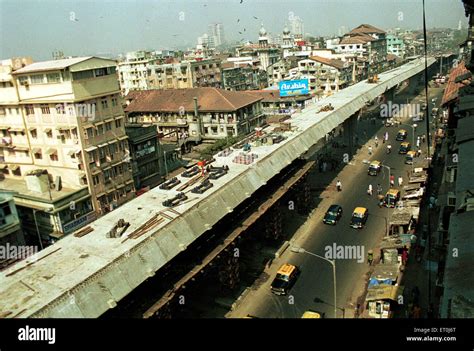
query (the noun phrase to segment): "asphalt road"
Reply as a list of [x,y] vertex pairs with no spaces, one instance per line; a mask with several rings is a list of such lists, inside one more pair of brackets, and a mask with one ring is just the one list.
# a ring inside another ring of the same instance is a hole
[[[399,174],[404,178],[404,184],[407,184],[407,171],[411,166],[404,164],[405,155],[398,155],[399,141],[394,140],[398,129],[405,128],[408,133],[407,141],[411,143],[413,129],[404,127],[382,127],[378,130],[379,146],[375,149],[373,138],[364,146],[352,165],[347,165],[338,176],[342,183],[342,192],[331,191],[331,203],[342,205],[344,214],[335,227],[321,223],[322,213],[310,219],[308,235],[297,243],[307,251],[324,256],[326,247],[331,247],[335,244],[339,246],[354,246],[363,251],[363,262],[359,263],[357,258],[336,259],[337,293],[338,318],[343,316],[342,308],[352,308],[350,303],[362,293],[355,287],[360,286],[369,268],[366,260],[368,250],[375,248],[385,234],[386,220],[388,221],[394,209],[379,208],[376,193],[377,183],[382,185],[384,195],[388,188],[388,170],[384,168],[377,177],[367,175],[368,164],[364,164],[363,160],[378,160],[391,167],[391,172],[397,181]],[[248,303],[243,301],[245,312],[255,316],[265,318],[300,318],[305,311],[310,309],[325,313],[331,319],[334,315],[333,268],[328,262],[305,253],[294,253],[287,250],[279,264],[285,261],[299,266],[302,272],[288,296],[277,296],[271,293],[269,288],[273,276],[255,292],[254,296],[248,296]],[[369,211],[369,217],[364,229],[353,229],[349,225],[353,209],[359,206],[366,207]],[[392,154],[386,154],[385,144],[381,142],[384,131],[389,131],[389,141],[392,146]],[[417,134],[423,134],[425,130],[425,122],[418,122]],[[367,196],[367,189],[371,183],[375,192],[372,196]],[[373,156],[367,156],[367,144],[373,146]],[[443,90],[439,89],[430,93],[440,97]],[[379,257],[379,252],[374,250],[375,258]],[[427,144],[422,144],[422,149],[425,150]],[[412,124],[411,120],[403,123]],[[328,207],[326,202],[324,211]]]

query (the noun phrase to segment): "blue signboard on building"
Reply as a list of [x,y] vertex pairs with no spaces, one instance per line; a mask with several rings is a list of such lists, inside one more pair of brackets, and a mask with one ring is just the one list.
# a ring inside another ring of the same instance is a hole
[[280,98],[281,97],[301,95],[304,95],[309,93],[309,83],[308,79],[303,79],[299,80],[281,81],[279,85]]

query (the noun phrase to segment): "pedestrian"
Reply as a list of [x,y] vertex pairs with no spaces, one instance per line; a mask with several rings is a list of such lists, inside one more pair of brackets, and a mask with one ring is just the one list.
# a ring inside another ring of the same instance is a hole
[[403,183],[403,179],[402,176],[399,176],[398,179],[398,186],[401,187]]
[[367,260],[369,265],[372,265],[373,261],[373,252],[374,251],[370,250],[368,252]]
[[395,180],[394,175],[390,175],[390,184],[392,188],[394,185]]
[[375,136],[375,146],[377,149],[378,145],[378,138],[379,137]]
[[372,148],[370,145],[368,148],[368,154],[371,155],[372,155]]
[[372,196],[372,190],[373,192],[372,186],[373,185],[369,184],[367,192],[369,196]]
[[383,249],[380,249],[380,261],[383,265],[384,263],[384,254]]
[[391,146],[389,143],[387,146],[387,154],[390,154],[391,152]]
[[415,124],[417,123],[413,124],[414,132],[416,132],[417,124]]
[[405,266],[407,262],[408,258],[408,252],[406,248],[407,247],[405,247],[402,252],[402,265],[404,265]]
[[377,195],[381,195],[382,193],[382,188],[380,184],[377,184]]
[[420,136],[418,136],[416,142],[416,147],[419,148],[420,146],[421,140]]
[[340,180],[338,180],[337,179],[336,186],[338,192],[342,191],[342,184]]
[[386,141],[388,141],[389,134],[387,133],[389,132],[385,132],[384,139]]

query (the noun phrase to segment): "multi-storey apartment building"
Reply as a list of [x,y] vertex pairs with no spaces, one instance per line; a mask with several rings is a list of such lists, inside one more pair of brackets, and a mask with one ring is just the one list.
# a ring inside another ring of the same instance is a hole
[[249,64],[245,66],[240,65],[236,65],[232,62],[224,62],[222,65],[222,84],[224,89],[237,91],[262,89],[268,86],[267,73],[259,68]]
[[246,134],[264,122],[264,115],[259,101],[263,98],[244,92],[230,91],[213,88],[194,88],[190,89],[156,90],[144,91],[133,95],[126,109],[128,123],[153,124],[157,126],[158,132],[165,135],[176,131],[178,138],[188,141],[200,141],[204,139],[220,139],[229,136],[234,136]]
[[183,61],[178,63],[160,64],[150,65],[148,68],[148,85],[149,89],[178,89],[202,87],[212,87],[221,88],[221,64],[220,60],[214,59],[208,59],[199,61]]
[[144,51],[128,52],[124,60],[118,63],[118,69],[120,85],[123,95],[128,94],[132,90],[143,90],[148,89],[148,69],[151,63],[155,60],[155,56],[150,52]]
[[[23,191],[15,197],[22,200],[22,207],[28,208],[30,202],[40,202],[41,217],[45,217],[42,236],[57,238],[74,230],[97,215],[107,212],[132,198],[134,189],[129,160],[128,142],[124,127],[124,117],[116,71],[116,61],[92,57],[80,57],[31,64],[12,72],[12,80],[17,96],[16,106],[5,109],[5,115],[0,120],[3,145],[3,186],[10,188],[18,186]],[[35,227],[37,223],[36,212],[38,206],[31,205]],[[4,101],[7,93],[0,92],[0,100]]]

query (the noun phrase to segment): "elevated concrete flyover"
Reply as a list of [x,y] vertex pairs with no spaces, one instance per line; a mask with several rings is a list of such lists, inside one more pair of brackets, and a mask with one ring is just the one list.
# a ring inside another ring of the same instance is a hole
[[[94,318],[115,307],[119,301],[184,250],[194,241],[293,161],[305,153],[328,133],[352,116],[369,102],[398,84],[423,71],[426,62],[417,60],[380,75],[378,84],[370,84],[364,81],[347,88],[291,117],[292,130],[280,133],[287,138],[276,144],[257,147],[250,151],[257,156],[250,165],[231,162],[242,150],[234,150],[232,154],[220,157],[216,155],[215,166],[229,165],[230,169],[226,175],[212,182],[214,186],[202,194],[187,193],[188,199],[170,210],[161,203],[178,195],[178,190],[162,190],[157,187],[93,222],[87,231],[68,236],[30,258],[0,273],[0,317],[39,317],[60,318],[81,317]],[[110,237],[109,233],[121,219],[129,223],[122,237]],[[331,111],[317,113],[321,107],[330,103],[335,108]],[[183,185],[190,178],[178,177]],[[436,61],[430,58],[427,65],[431,65]]]

